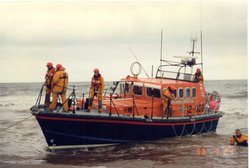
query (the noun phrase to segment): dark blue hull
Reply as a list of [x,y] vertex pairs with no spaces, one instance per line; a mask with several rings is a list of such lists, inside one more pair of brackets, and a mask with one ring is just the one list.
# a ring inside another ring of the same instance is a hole
[[139,142],[143,141],[154,140],[171,137],[199,134],[216,130],[219,119],[221,116],[220,114],[209,116],[205,116],[198,118],[168,119],[158,119],[148,120],[141,118],[116,117],[92,115],[80,115],[72,114],[52,113],[44,112],[35,115],[38,121],[46,139],[48,146],[61,146],[84,145],[106,144]]

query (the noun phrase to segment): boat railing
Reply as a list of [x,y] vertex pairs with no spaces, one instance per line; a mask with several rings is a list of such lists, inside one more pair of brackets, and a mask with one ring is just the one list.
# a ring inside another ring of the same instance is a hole
[[[156,78],[160,78],[176,80],[191,82],[195,82],[195,75],[191,73],[192,71],[190,73],[186,72],[186,68],[190,67],[185,64],[171,64],[167,65],[160,65],[156,73]],[[164,70],[169,67],[177,67],[177,69],[176,71]],[[180,71],[184,69],[184,72],[182,72]],[[197,65],[201,65],[199,64],[194,64]],[[192,66],[191,68],[193,68]]]

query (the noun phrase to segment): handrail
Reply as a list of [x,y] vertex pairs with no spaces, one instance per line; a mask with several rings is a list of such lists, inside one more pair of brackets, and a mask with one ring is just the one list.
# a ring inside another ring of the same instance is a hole
[[153,114],[154,106],[153,101],[154,103],[154,96],[152,94],[152,103],[151,116],[151,120],[153,118]]
[[133,102],[133,118],[135,116],[134,113],[135,109],[136,110],[138,117],[139,115],[139,113],[136,105],[134,99],[134,94],[133,96],[133,100],[132,98]]
[[[180,74],[186,75],[184,74],[191,75],[188,73],[181,73],[180,71],[183,67],[187,68],[185,67],[189,67],[189,65],[180,63],[174,62],[176,64],[172,64],[171,61],[164,61],[168,64],[166,65],[160,65],[157,70],[156,75],[155,77],[158,78],[170,79],[179,80],[193,82],[195,81],[189,80],[179,79]],[[167,77],[169,78],[165,77],[164,77],[160,75],[159,76],[159,72],[161,72],[161,74],[165,72],[166,74],[166,72],[169,73],[175,73],[177,74],[175,78]],[[172,67],[170,66],[175,67],[179,67],[178,71],[172,71],[162,70],[163,67]],[[197,63],[191,66],[191,67],[199,65],[202,65],[202,63]]]
[[[75,91],[75,87],[74,85],[72,90],[74,90],[72,92],[68,97],[62,104],[62,106],[60,106],[58,110],[56,112],[58,113],[61,108],[62,108],[64,104],[68,102],[69,98],[72,97],[74,107],[75,105],[76,99]],[[75,108],[73,108],[73,111],[71,112],[75,113]]]
[[112,99],[112,94],[110,92],[110,113],[109,114],[111,117],[112,113],[112,107],[111,107],[113,103],[113,105],[114,107],[118,116],[119,116],[119,113],[115,105],[115,104]]

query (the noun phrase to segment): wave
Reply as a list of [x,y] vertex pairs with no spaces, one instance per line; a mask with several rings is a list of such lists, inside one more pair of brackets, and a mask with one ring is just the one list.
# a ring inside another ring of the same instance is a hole
[[0,104],[0,108],[2,106],[7,107],[16,105],[14,103],[10,103],[8,104]]
[[238,92],[237,94],[228,94],[222,95],[222,98],[239,99],[242,98],[242,99],[244,98],[248,98],[248,92],[246,91],[240,91],[242,92]]

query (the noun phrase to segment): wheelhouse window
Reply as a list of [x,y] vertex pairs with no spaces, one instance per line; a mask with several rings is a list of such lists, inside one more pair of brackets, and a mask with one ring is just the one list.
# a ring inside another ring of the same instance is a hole
[[192,88],[192,96],[193,98],[196,97],[196,88]]
[[186,88],[186,90],[185,88],[186,92],[185,95],[186,93],[186,98],[189,98],[191,96],[190,89],[191,88]]
[[148,88],[146,89],[147,91],[147,96],[152,97],[153,96],[155,98],[161,98],[161,94],[160,89],[152,88]]
[[178,98],[183,98],[184,96],[184,92],[183,88],[179,88],[178,91]]
[[129,84],[127,83],[125,83],[124,93],[129,93]]
[[133,88],[133,93],[136,95],[142,95],[142,86],[140,86],[134,85]]

